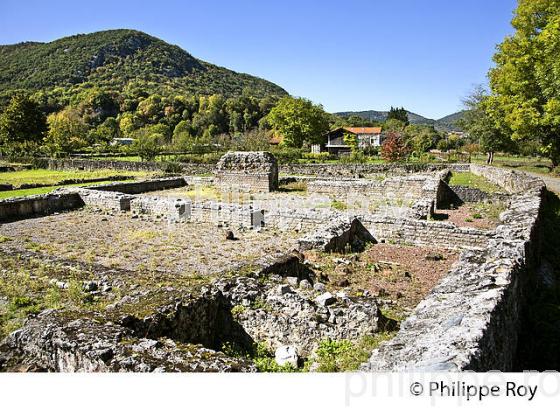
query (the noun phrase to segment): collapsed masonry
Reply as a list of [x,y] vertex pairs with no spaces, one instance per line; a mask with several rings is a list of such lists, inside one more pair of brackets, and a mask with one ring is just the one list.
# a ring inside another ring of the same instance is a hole
[[[365,207],[342,210],[307,207],[270,209],[220,201],[197,201],[181,198],[140,195],[145,191],[185,187],[189,178],[177,178],[65,190],[47,196],[0,202],[0,220],[12,220],[87,206],[109,211],[162,216],[173,222],[214,224],[249,229],[277,229],[301,232],[298,253],[314,249],[326,252],[342,252],[362,249],[366,243],[387,242],[462,249],[461,259],[403,324],[397,336],[374,352],[362,370],[511,370],[523,303],[523,291],[536,258],[538,220],[543,182],[518,173],[470,164],[465,168],[503,187],[509,193],[498,198],[508,204],[509,210],[501,216],[502,224],[494,230],[458,227],[450,223],[431,220],[434,210],[446,203],[481,196],[473,191],[453,192],[446,183],[449,171],[399,177],[359,179],[314,177],[308,181],[308,192],[336,197],[389,198],[405,202],[394,214]],[[394,325],[379,310],[374,297],[351,297],[344,293],[330,294],[299,254],[264,263],[249,274],[220,279],[198,293],[185,296],[185,289],[168,289],[157,295],[157,310],[145,316],[127,313],[128,306],[156,295],[132,292],[103,314],[71,317],[49,310],[29,320],[24,328],[13,333],[3,344],[4,363],[31,363],[38,369],[63,371],[255,371],[252,363],[220,353],[225,342],[246,349],[263,340],[273,348],[293,347],[301,357],[310,357],[321,339],[356,339]],[[272,191],[278,187],[278,169],[275,159],[267,153],[228,153],[220,161],[213,184],[253,191]]]

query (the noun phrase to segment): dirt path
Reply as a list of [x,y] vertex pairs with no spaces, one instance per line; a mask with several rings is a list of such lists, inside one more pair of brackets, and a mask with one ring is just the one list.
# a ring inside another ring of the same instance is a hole
[[560,195],[560,177],[554,177],[537,173],[530,172],[524,171],[526,173],[532,176],[538,177],[544,181],[546,185],[548,190]]

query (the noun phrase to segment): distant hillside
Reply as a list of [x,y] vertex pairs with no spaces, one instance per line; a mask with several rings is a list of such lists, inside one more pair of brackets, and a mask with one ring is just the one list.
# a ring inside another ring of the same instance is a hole
[[110,30],[95,33],[75,35],[46,43],[29,42],[12,45],[0,46],[0,92],[16,89],[39,90],[57,87],[70,88],[85,84],[118,91],[128,84],[138,81],[145,85],[147,93],[158,92],[164,95],[167,91],[203,94],[219,93],[228,96],[237,96],[245,92],[260,97],[271,95],[287,95],[286,91],[274,83],[246,74],[238,73],[197,59],[179,47],[165,42],[142,32],[131,30]]
[[457,125],[458,121],[463,118],[464,114],[467,111],[463,110],[458,112],[457,112],[444,117],[436,121],[436,127],[448,131],[462,131],[461,127]]
[[[463,111],[449,115],[438,120],[430,119],[415,113],[407,111],[409,120],[411,124],[433,125],[436,129],[444,131],[460,131],[459,127],[457,127],[456,123],[462,116]],[[369,120],[378,121],[385,121],[389,111],[381,111],[369,110],[367,111],[354,111],[338,112],[334,114],[343,117],[347,117],[353,115]]]

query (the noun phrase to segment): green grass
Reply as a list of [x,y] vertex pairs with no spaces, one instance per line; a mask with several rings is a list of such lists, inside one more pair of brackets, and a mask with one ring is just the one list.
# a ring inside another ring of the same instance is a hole
[[33,184],[54,185],[64,180],[75,179],[83,180],[88,179],[106,178],[118,176],[125,176],[143,177],[153,174],[148,172],[134,171],[105,170],[85,171],[60,171],[41,169],[36,169],[32,170],[28,170],[0,173],[0,184],[12,184],[15,188],[24,184]]
[[[92,183],[68,184],[69,185],[53,186],[36,188],[24,189],[20,189],[8,191],[0,191],[0,200],[4,199],[24,197],[26,196],[46,194],[51,192],[59,188],[70,187],[80,187],[91,186],[101,184],[104,182],[90,182]],[[125,180],[121,181],[110,181],[111,183],[118,182],[128,182]]]
[[[82,271],[70,271],[62,266],[47,265],[37,260],[25,260],[0,254],[0,294],[7,299],[7,304],[0,304],[0,340],[13,331],[21,327],[29,314],[36,314],[45,309],[82,308],[89,310],[97,310],[105,307],[98,301],[94,300],[91,294],[84,292],[82,285],[83,280],[91,278],[91,273]],[[55,284],[51,283],[51,279],[64,280],[68,285],[68,289],[61,289]]]
[[462,186],[479,189],[484,192],[493,193],[501,191],[500,187],[494,184],[493,184],[483,177],[474,174],[469,172],[463,173],[453,173],[448,185],[455,186]]

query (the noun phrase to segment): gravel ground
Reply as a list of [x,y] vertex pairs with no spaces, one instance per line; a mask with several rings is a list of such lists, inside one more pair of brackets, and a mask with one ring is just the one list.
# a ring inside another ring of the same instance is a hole
[[426,295],[445,275],[458,258],[459,252],[444,249],[384,244],[374,244],[361,254],[339,255],[310,252],[306,255],[310,261],[316,264],[329,280],[329,285],[335,290],[342,288],[351,293],[358,293],[366,290],[383,299],[388,299],[398,307],[408,309],[417,305]]
[[267,230],[256,231],[252,230],[234,231],[236,240],[226,240],[226,230],[210,224],[170,223],[158,220],[143,218],[133,219],[127,214],[104,215],[85,210],[26,220],[0,225],[0,237],[8,238],[0,242],[0,249],[20,250],[25,249],[59,256],[67,259],[99,264],[107,267],[141,271],[161,271],[203,275],[212,274],[233,269],[235,265],[249,264],[263,256],[288,251],[296,247],[296,233]]

